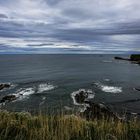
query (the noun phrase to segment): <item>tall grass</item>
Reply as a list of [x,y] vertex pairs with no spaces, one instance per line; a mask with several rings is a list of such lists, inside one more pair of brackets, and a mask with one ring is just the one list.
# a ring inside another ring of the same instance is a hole
[[17,113],[4,111],[0,111],[0,140],[140,140],[140,123],[139,121],[134,119],[134,120],[128,122],[114,121],[111,118],[109,121],[105,120],[96,120],[88,121],[78,116],[72,115],[63,115],[65,114],[57,115],[45,115],[41,114],[41,113],[35,116],[33,116],[28,113]]

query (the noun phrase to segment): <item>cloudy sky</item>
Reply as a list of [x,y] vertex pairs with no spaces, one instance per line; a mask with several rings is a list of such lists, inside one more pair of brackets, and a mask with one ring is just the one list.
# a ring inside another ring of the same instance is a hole
[[0,53],[129,53],[140,52],[140,0],[0,0]]

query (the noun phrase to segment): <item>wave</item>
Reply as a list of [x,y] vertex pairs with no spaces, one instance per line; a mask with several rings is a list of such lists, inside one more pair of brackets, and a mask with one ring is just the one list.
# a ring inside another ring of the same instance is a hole
[[37,93],[41,93],[45,91],[49,91],[55,89],[57,87],[53,85],[48,83],[43,83],[45,84],[41,84],[38,86]]
[[73,100],[74,105],[85,105],[84,101],[83,103],[79,103],[77,102],[75,97],[77,96],[75,95],[79,95],[82,91],[85,95],[84,96],[85,100],[89,99],[93,99],[95,96],[94,92],[90,89],[86,90],[87,89],[80,89],[77,91],[75,91],[71,93],[71,97]]
[[118,93],[122,92],[122,87],[118,87],[108,86],[104,86],[102,85],[101,87],[102,91],[107,92],[114,93]]
[[13,94],[20,100],[26,98],[30,97],[28,96],[34,94],[35,92],[34,88],[27,88],[25,89],[21,89],[17,94]]
[[103,91],[109,93],[121,93],[122,91],[122,87],[111,86],[100,84],[102,83],[95,83],[95,85]]
[[108,82],[112,80],[109,79],[108,78],[104,79],[104,81]]
[[22,89],[18,94],[18,95],[27,96],[35,93],[34,88],[29,88],[25,89],[24,90]]
[[104,60],[101,62],[106,63],[112,63],[114,61],[108,60]]

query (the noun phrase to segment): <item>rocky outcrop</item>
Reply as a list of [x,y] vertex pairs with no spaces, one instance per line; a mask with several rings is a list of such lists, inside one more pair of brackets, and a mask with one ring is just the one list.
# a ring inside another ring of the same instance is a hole
[[124,60],[129,61],[136,64],[140,64],[140,54],[132,54],[130,57],[130,58],[116,57],[114,57],[114,59],[119,60]]
[[83,116],[87,118],[86,119],[90,120],[95,119],[103,119],[108,120],[112,119],[117,120],[121,120],[114,112],[109,109],[111,108],[109,108],[103,104],[99,103],[99,104],[87,101],[84,103],[88,104],[87,108],[86,109],[83,113]]
[[0,101],[0,103],[10,102],[17,99],[16,95],[7,95],[3,97]]
[[116,57],[114,57],[114,59],[119,60],[125,60],[130,61],[130,59],[128,58]]
[[80,104],[84,103],[85,99],[89,98],[88,97],[88,93],[85,91],[80,91],[78,95],[77,93],[75,96],[75,101],[79,104]]
[[80,91],[75,93],[77,94],[74,94],[74,101],[76,101],[76,105],[80,105],[80,106],[82,105],[84,109],[82,110],[85,110],[80,113],[81,116],[86,118],[87,120],[98,119],[103,119],[110,120],[108,119],[112,118],[116,120],[120,120],[120,119],[116,114],[103,104],[99,103],[94,103],[90,100],[89,99],[89,94],[94,94],[85,90],[78,90]]
[[135,90],[140,91],[140,88],[134,88]]
[[10,88],[10,84],[0,84],[0,90],[2,90],[6,88]]

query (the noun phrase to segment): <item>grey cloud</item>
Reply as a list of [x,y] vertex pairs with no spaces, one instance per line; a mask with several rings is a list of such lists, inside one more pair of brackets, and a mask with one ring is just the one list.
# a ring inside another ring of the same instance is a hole
[[8,18],[8,16],[4,14],[1,14],[0,12],[0,18]]
[[[107,0],[109,1],[103,0],[101,1],[99,0],[43,0],[36,1],[30,0],[24,0],[26,1],[18,0],[13,1],[7,0],[0,0],[0,13],[6,13],[4,15],[0,14],[0,37],[4,37],[15,38],[27,38],[31,37],[35,39],[42,38],[50,38],[59,42],[68,43],[76,44],[78,49],[69,47],[68,49],[64,48],[48,48],[50,42],[41,42],[37,44],[27,44],[27,48],[22,50],[22,47],[19,51],[24,51],[36,52],[34,51],[43,52],[60,52],[58,51],[67,52],[91,52],[105,52],[109,51],[115,52],[130,51],[139,51],[140,24],[139,26],[140,18],[139,14],[140,12],[140,2],[136,0],[130,1],[132,0]],[[81,44],[89,47],[88,48],[78,48]],[[55,43],[50,45],[51,46],[55,47]],[[47,48],[41,48],[47,45]],[[39,48],[33,48],[37,46]],[[5,46],[5,51],[7,50]],[[120,51],[117,50],[120,48]]]

